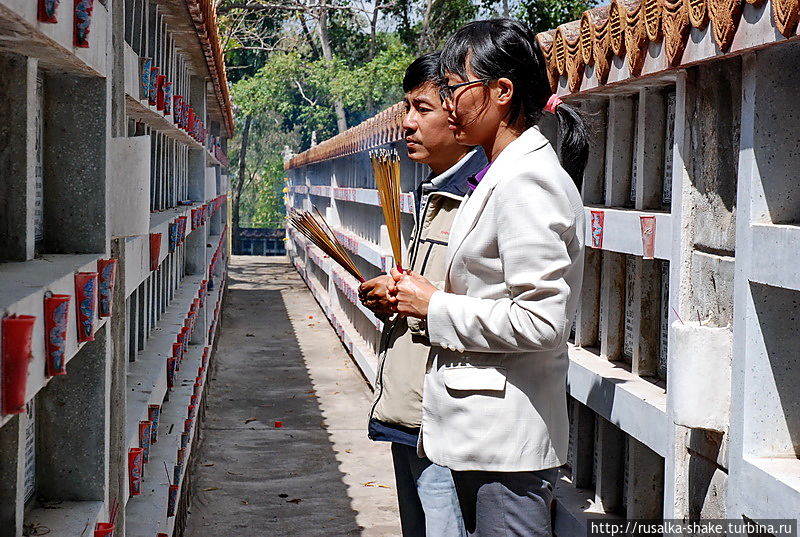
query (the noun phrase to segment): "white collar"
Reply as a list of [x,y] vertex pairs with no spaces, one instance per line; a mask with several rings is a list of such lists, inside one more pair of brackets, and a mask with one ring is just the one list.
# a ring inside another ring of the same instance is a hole
[[462,168],[467,161],[475,154],[479,147],[474,147],[451,167],[438,175],[434,175],[431,171],[423,183],[427,183],[430,182],[434,188],[439,189],[446,183],[449,178],[453,176],[456,172]]

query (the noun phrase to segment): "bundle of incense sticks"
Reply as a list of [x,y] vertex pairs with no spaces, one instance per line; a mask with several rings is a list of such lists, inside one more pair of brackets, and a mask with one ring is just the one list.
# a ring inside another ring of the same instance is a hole
[[398,270],[402,272],[402,249],[400,219],[401,212],[400,207],[401,198],[400,181],[400,158],[396,150],[378,149],[370,152],[370,157],[376,184],[393,253]]
[[293,226],[319,248],[361,282],[366,281],[343,246],[338,240],[330,227],[315,207],[316,217],[308,211],[300,210],[292,210],[289,216],[289,220]]

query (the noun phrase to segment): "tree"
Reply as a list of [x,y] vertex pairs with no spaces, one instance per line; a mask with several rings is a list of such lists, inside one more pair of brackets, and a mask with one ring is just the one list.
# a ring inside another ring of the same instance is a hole
[[533,30],[537,33],[555,28],[564,23],[580,19],[583,12],[597,4],[596,0],[521,0],[517,13],[518,17],[528,23]]

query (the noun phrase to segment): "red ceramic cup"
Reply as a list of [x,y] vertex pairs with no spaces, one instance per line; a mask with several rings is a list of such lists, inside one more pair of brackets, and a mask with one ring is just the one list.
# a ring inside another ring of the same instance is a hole
[[102,522],[95,525],[94,533],[94,537],[112,537],[115,529],[115,524],[106,522]]
[[98,299],[98,272],[80,272],[75,274],[75,285],[77,316],[78,342],[94,341],[94,323],[95,311]]
[[160,418],[160,413],[161,409],[159,405],[148,405],[148,419],[151,423],[151,445],[157,443],[158,435],[158,426]]
[[65,352],[67,333],[69,303],[71,299],[71,295],[51,295],[44,298],[45,344],[45,368],[47,376],[66,375],[66,357]]
[[130,448],[128,455],[129,487],[129,492],[131,496],[137,495],[141,495],[141,485],[143,473],[143,448]]
[[99,305],[98,312],[100,317],[111,317],[113,293],[115,285],[117,263],[117,259],[102,259],[97,261],[97,266],[99,277]]
[[139,421],[139,444],[143,451],[143,462],[145,463],[149,462],[149,457],[152,428],[152,423],[149,421]]
[[591,210],[591,219],[590,223],[591,227],[591,246],[594,248],[602,248],[603,243],[604,225],[604,211],[600,210]]
[[164,84],[166,80],[166,75],[158,75],[156,81],[156,107],[158,111],[164,111],[165,106]]
[[169,357],[167,360],[167,384],[169,389],[172,389],[174,386],[174,378],[178,360],[174,357]]
[[174,517],[177,503],[179,488],[178,484],[170,484],[169,487],[167,514],[168,517]]
[[25,412],[25,400],[28,372],[31,355],[32,335],[35,322],[35,316],[23,315],[16,315],[2,319],[2,414],[19,414]]
[[159,262],[161,244],[162,234],[160,233],[150,233],[149,244],[150,248],[149,250],[150,266],[150,270],[154,271],[158,268]]

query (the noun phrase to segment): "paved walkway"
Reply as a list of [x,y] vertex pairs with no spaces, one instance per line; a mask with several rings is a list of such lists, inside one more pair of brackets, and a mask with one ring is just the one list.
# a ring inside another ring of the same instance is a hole
[[245,535],[249,537],[296,536],[346,536],[387,537],[400,535],[389,445],[368,441],[365,430],[371,392],[303,282],[285,258],[235,256],[231,258],[229,282],[216,361],[208,388],[207,408],[198,457],[190,489],[191,499],[185,537],[203,537]]

